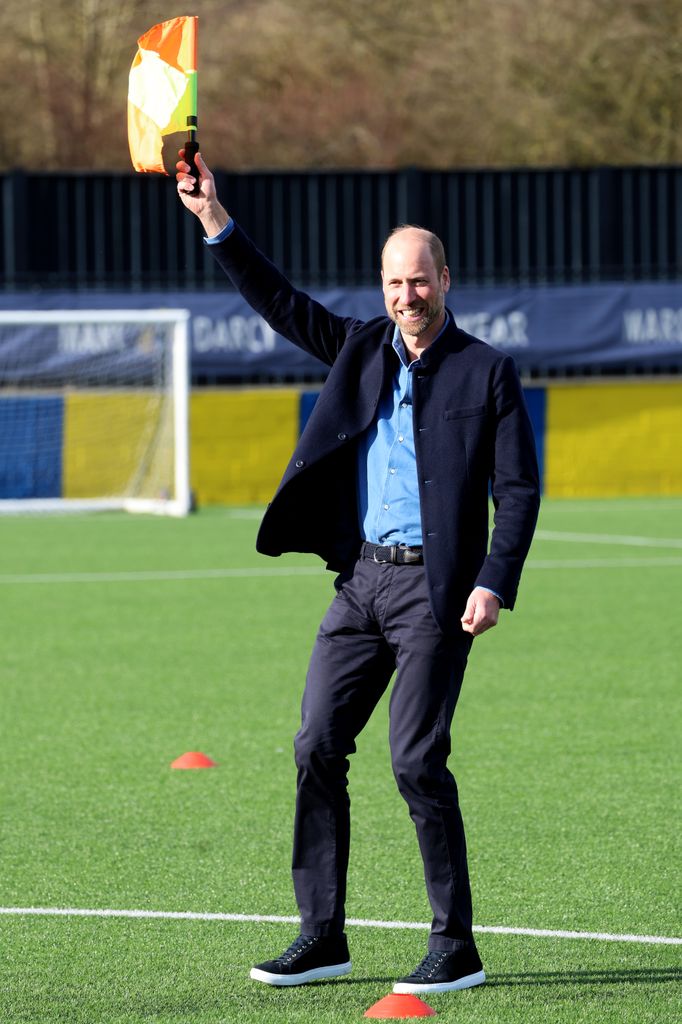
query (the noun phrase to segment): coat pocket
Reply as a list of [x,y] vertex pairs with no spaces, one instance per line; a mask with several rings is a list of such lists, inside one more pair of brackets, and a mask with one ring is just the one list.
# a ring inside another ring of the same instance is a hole
[[478,405],[474,406],[454,409],[444,409],[444,420],[450,420],[484,416],[487,410],[485,405]]

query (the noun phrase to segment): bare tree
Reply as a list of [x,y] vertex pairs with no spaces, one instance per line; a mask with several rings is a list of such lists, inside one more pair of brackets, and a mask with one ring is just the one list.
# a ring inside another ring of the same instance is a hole
[[[674,0],[424,0],[417,9],[388,0],[241,0],[195,0],[191,8],[200,18],[200,140],[214,165],[241,169],[259,167],[387,167],[414,165],[427,167],[676,162],[682,160],[682,58],[682,4]],[[4,120],[0,130],[2,166],[129,169],[126,129],[127,78],[138,36],[168,15],[167,3],[154,0],[6,0],[0,9],[0,85],[16,116]],[[167,167],[173,168],[176,139],[167,142]]]

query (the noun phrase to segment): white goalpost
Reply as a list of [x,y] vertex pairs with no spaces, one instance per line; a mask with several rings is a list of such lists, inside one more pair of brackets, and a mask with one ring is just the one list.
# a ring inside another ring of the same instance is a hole
[[186,516],[191,506],[189,470],[189,311],[181,309],[129,310],[90,310],[0,311],[0,513],[85,511],[111,509],[176,516]]

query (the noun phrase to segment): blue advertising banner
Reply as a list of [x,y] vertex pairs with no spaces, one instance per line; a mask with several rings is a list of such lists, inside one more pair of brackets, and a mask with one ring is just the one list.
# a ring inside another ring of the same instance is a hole
[[[597,367],[602,371],[629,369],[682,370],[682,284],[673,282],[550,287],[451,289],[447,302],[461,328],[513,356],[522,372],[551,373]],[[9,293],[0,296],[0,310],[187,308],[191,315],[193,377],[243,379],[276,377],[294,380],[325,375],[326,367],[279,336],[232,291],[202,292],[71,292]],[[133,361],[137,381],[144,352],[131,353],[121,341],[120,331],[88,325],[71,326],[67,339],[42,327],[0,328],[0,382],[16,381],[19,368],[23,382],[46,380],[48,367],[53,377],[60,367],[70,372],[97,356],[119,364],[121,383],[126,379],[126,363]],[[367,319],[384,312],[380,287],[373,289],[343,289],[311,293],[326,306],[341,315]]]

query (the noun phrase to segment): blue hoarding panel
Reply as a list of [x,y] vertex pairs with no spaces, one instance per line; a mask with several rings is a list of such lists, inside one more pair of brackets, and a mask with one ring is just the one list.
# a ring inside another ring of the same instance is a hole
[[546,391],[544,387],[524,388],[524,394],[534,434],[540,475],[541,490],[544,490],[544,460],[546,412]]
[[0,397],[0,499],[50,498],[60,497],[62,486],[62,460],[63,404],[61,397],[47,397],[41,396],[19,397]]
[[300,397],[299,418],[299,435],[303,432],[312,411],[319,395],[318,391],[313,392],[303,392]]

